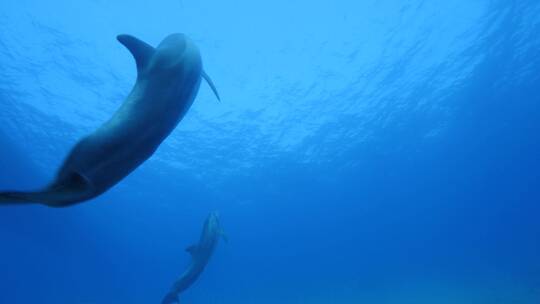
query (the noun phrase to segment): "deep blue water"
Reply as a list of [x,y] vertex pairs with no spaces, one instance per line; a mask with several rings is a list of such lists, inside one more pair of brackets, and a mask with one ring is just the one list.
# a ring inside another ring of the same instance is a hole
[[198,239],[202,224],[209,211],[218,210],[230,242],[221,244],[200,280],[180,298],[183,303],[474,303],[540,303],[540,1],[487,0],[269,1],[197,1],[181,0],[133,1],[1,0],[0,11],[0,189],[34,189],[47,183],[76,140],[96,128],[112,114],[129,92],[136,74],[132,57],[114,38],[119,33],[131,33],[154,45],[171,32],[183,32],[192,37],[201,49],[204,63],[223,99],[219,104],[204,83],[192,108],[154,156],[116,187],[95,200],[65,209],[53,209],[41,206],[12,206],[0,208],[0,303],[158,303],[190,260],[184,249]]

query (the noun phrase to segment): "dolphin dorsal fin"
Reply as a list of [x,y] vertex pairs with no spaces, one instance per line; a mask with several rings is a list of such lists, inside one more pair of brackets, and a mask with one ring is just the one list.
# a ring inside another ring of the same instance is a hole
[[197,245],[192,245],[186,248],[186,252],[190,253],[192,256],[196,253],[197,249]]
[[132,54],[136,62],[137,69],[138,73],[147,65],[149,61],[155,50],[153,47],[137,38],[133,36],[129,35],[118,35],[117,40],[127,48]]
[[221,102],[219,94],[213,82],[209,76],[208,76],[204,70],[202,70],[202,75],[201,73],[202,78],[206,81],[216,96],[219,102],[220,100]]

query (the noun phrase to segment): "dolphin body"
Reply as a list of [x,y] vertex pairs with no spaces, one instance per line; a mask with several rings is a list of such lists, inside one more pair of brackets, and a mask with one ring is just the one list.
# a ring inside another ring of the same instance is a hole
[[135,60],[137,69],[137,80],[131,92],[122,105],[112,117],[93,133],[81,139],[71,151],[60,168],[54,181],[43,190],[32,192],[0,192],[0,205],[7,204],[39,203],[53,207],[65,207],[93,198],[105,192],[119,182],[150,157],[181,120],[192,104],[197,94],[202,77],[207,81],[219,100],[219,96],[212,82],[203,70],[200,52],[194,43],[183,34],[172,34],[167,37],[155,48],[132,36],[120,35],[116,38],[131,52]]
[[217,213],[212,212],[205,221],[200,239],[198,243],[186,248],[186,251],[191,254],[191,262],[186,271],[182,275],[174,284],[169,292],[162,301],[162,304],[166,304],[179,303],[178,295],[190,287],[195,282],[202,272],[209,261],[221,236],[226,240],[227,239],[221,227]]

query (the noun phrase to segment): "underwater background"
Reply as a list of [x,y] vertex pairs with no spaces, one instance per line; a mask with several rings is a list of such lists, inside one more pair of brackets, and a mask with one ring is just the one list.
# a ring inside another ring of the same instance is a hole
[[210,1],[1,0],[0,5],[0,189],[36,189],[46,184],[76,141],[106,121],[125,99],[137,77],[133,58],[114,37],[125,32],[155,45],[172,32],[184,32],[201,48],[204,65],[223,98],[220,104],[203,82],[194,105],[156,154],[116,187],[94,200],[61,210],[35,205],[0,207],[0,303],[158,303],[190,261],[185,248],[197,241],[207,213],[217,210],[230,242],[221,243],[199,281],[180,297],[181,303],[401,303],[538,304],[540,298],[540,2],[536,0],[410,0],[341,0]]

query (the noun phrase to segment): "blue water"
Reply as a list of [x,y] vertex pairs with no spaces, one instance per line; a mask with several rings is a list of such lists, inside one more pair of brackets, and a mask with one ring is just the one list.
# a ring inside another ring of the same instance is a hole
[[114,38],[119,33],[130,33],[154,45],[171,32],[186,32],[200,46],[205,68],[219,89],[223,102],[218,103],[204,82],[192,109],[154,156],[115,188],[96,199],[64,210],[39,206],[12,206],[0,208],[0,303],[158,303],[190,260],[184,249],[198,239],[206,214],[217,209],[230,241],[221,244],[200,280],[180,298],[182,303],[314,303],[479,304],[540,303],[540,3],[536,0],[432,0],[206,1],[1,0],[0,9],[0,189],[34,189],[46,184],[75,142],[108,119],[128,93],[137,75],[132,57]]

